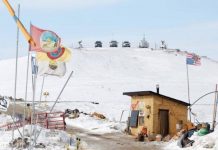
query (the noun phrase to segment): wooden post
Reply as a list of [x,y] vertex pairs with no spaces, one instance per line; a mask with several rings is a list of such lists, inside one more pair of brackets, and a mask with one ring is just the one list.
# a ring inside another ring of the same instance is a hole
[[46,112],[46,127],[48,130],[48,114]]
[[218,91],[218,86],[216,83],[216,88],[215,92],[216,90],[215,94],[214,107],[213,116],[212,129],[210,130],[214,131],[216,124],[216,118],[217,110],[218,98],[218,94],[217,89]]

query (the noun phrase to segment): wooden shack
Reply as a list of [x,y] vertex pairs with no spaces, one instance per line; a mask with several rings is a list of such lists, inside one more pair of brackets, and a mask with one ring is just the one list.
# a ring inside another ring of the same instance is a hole
[[187,123],[187,118],[188,108],[189,104],[180,100],[175,99],[161,94],[150,91],[140,91],[136,92],[126,92],[122,94],[124,95],[131,96],[131,115],[129,120],[130,130],[130,131],[132,135],[136,135],[141,132],[142,128],[146,129],[147,130],[147,134],[160,134],[163,136],[170,134],[170,135],[174,135],[178,130],[182,129],[183,125]]

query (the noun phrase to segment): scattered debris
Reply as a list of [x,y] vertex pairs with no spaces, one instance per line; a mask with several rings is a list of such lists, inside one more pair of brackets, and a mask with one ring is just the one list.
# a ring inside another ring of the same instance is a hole
[[203,146],[203,148],[211,149],[214,148],[215,144],[214,142],[211,142]]
[[168,135],[164,137],[163,140],[165,142],[169,142],[171,138],[171,137],[172,136]]
[[198,131],[198,136],[203,136],[209,133],[210,129],[210,125],[207,123],[202,123],[201,129]]
[[161,134],[157,134],[156,137],[156,141],[158,142],[162,141],[162,135]]
[[10,147],[15,148],[25,148],[29,147],[29,145],[28,138],[21,139],[23,138],[19,137],[16,139],[15,139],[9,143]]
[[41,143],[36,144],[34,147],[37,148],[46,148],[45,144]]
[[91,114],[91,117],[96,117],[100,119],[106,119],[106,117],[102,114],[95,112]]
[[91,102],[92,104],[99,105],[99,102]]
[[137,138],[139,142],[140,141],[143,142],[144,140],[144,135],[141,133],[139,133]]
[[72,109],[66,109],[65,111],[65,115],[64,113],[65,117],[69,117],[70,119],[74,119],[79,117],[80,113],[78,109],[70,110]]
[[145,127],[143,127],[138,135],[137,139],[139,140],[137,141],[144,141],[146,136],[147,137],[148,137],[147,132],[147,128]]
[[88,115],[90,116],[91,114],[83,112],[80,112],[81,114]]
[[141,131],[141,135],[142,134],[147,137],[148,136],[147,133],[147,128],[145,127],[143,127]]
[[148,137],[148,141],[155,141],[156,137],[156,135],[154,134],[149,134]]
[[76,138],[76,150],[80,150],[79,149],[81,143],[81,139],[80,138]]

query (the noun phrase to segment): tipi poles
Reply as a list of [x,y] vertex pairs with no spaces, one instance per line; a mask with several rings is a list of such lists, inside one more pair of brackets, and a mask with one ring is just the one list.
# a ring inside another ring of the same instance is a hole
[[[14,93],[13,108],[13,120],[14,122],[15,110],[15,105],[16,97],[17,83],[17,74],[18,62],[18,58],[19,44],[19,27],[17,27],[17,32],[16,47],[16,56],[15,71],[15,78],[14,89]],[[18,20],[20,16],[20,4],[18,4]],[[14,140],[14,132],[15,128],[14,130],[15,127],[13,125],[12,134],[12,140]]]
[[217,89],[218,91],[218,85],[216,85],[216,89],[215,96],[214,105],[213,118],[212,126],[212,130],[214,130],[216,125],[216,116],[217,112],[218,98],[218,94]]
[[[186,62],[186,67],[187,77],[187,81],[188,95],[188,99],[190,105],[190,91],[189,78],[189,74],[188,65]],[[189,105],[189,118],[191,122],[191,108]]]

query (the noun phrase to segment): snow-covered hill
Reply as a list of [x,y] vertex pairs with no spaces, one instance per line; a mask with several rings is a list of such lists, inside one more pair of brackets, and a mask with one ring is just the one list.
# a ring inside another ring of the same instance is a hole
[[[184,52],[162,51],[153,51],[149,49],[119,48],[102,48],[98,49],[93,48],[85,49],[76,49],[72,50],[72,61],[68,63],[67,67],[68,71],[65,77],[61,78],[55,77],[46,77],[44,91],[48,91],[50,94],[47,100],[55,100],[65,81],[71,70],[75,71],[70,81],[62,95],[60,100],[83,101],[96,101],[100,103],[99,105],[94,105],[90,103],[82,102],[68,103],[57,104],[56,110],[57,109],[71,108],[69,109],[77,108],[82,111],[89,113],[94,111],[105,114],[110,120],[119,120],[122,110],[128,110],[130,106],[130,97],[123,96],[122,92],[149,90],[155,91],[156,84],[160,84],[160,93],[168,96],[182,100],[187,102],[187,85],[186,66],[185,62],[186,56]],[[189,66],[191,100],[192,102],[204,94],[215,90],[215,84],[218,83],[218,63],[215,62],[206,58],[202,58],[202,66]],[[0,67],[1,71],[0,78],[0,94],[3,95],[13,96],[14,82],[14,59],[7,60],[0,60]],[[18,79],[18,88],[17,97],[24,97],[26,70],[27,57],[19,58]],[[200,119],[204,118],[202,121],[211,121],[212,109],[208,109],[210,105],[205,106],[199,105],[195,109]],[[214,94],[203,99],[199,104],[202,103],[212,104],[214,99]],[[37,100],[39,99],[42,77],[37,77]],[[208,113],[207,119],[205,120],[205,113],[203,117],[198,108],[205,109]],[[31,84],[29,84],[28,93],[28,99],[31,100],[32,96],[32,91]],[[29,83],[31,83],[31,76],[30,78]]]

